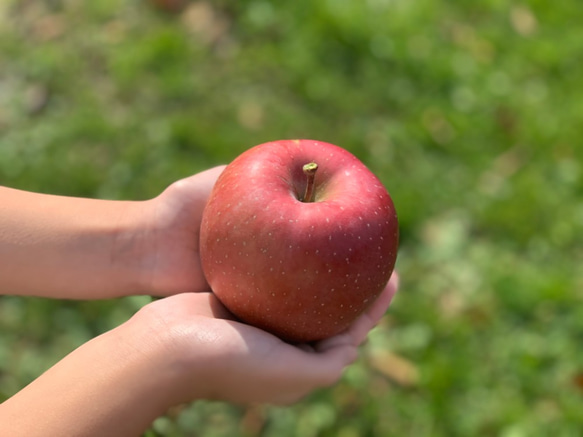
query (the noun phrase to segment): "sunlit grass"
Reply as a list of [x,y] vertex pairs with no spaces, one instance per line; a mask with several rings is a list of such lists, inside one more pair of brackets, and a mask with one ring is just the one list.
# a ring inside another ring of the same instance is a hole
[[[398,1],[194,2],[181,13],[159,12],[144,2],[104,2],[4,2],[0,8],[0,183],[18,188],[81,196],[135,199],[153,197],[173,181],[216,164],[225,163],[250,146],[278,138],[314,138],[338,144],[358,155],[388,186],[400,215],[402,244],[398,265],[402,279],[401,293],[356,363],[337,387],[316,394],[293,408],[241,408],[218,403],[202,403],[174,410],[155,424],[151,434],[223,436],[519,436],[576,435],[582,424],[583,259],[582,90],[583,13],[578,2],[540,3]],[[10,297],[0,299],[0,397],[12,394],[77,345],[123,321],[144,302],[138,300],[75,303]]]

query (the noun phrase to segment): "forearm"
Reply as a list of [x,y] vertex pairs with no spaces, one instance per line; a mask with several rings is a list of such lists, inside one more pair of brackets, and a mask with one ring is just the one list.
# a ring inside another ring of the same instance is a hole
[[140,236],[136,231],[135,223],[139,218],[139,202],[129,202],[86,199],[40,194],[0,187],[0,294],[14,294],[87,299],[113,297],[137,292],[140,286],[141,257]]
[[159,344],[149,341],[143,333],[130,331],[134,328],[126,324],[85,344],[66,357],[33,382],[0,406],[0,434],[14,437],[59,436],[98,436],[125,437],[138,436],[173,403],[172,394],[173,376]]

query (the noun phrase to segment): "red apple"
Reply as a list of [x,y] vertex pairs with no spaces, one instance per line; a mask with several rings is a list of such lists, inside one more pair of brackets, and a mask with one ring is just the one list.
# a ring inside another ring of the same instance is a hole
[[395,264],[398,245],[398,222],[393,202],[380,181],[364,164],[346,150],[331,144],[312,140],[283,140],[263,144],[249,149],[228,165],[217,181],[203,213],[200,252],[204,272],[212,290],[223,304],[242,321],[268,331],[289,342],[306,342],[327,338],[343,331],[372,303],[388,282]]

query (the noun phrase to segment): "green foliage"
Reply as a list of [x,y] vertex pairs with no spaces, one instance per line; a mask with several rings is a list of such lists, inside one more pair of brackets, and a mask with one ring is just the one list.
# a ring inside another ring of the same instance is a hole
[[[388,186],[400,215],[402,244],[398,263],[403,286],[386,318],[341,383],[290,408],[244,408],[205,402],[175,410],[157,421],[148,435],[271,436],[576,436],[583,425],[583,394],[576,378],[582,373],[583,311],[583,187],[581,142],[583,13],[578,1],[548,2],[397,0],[192,2],[179,14],[157,11],[147,1],[109,2],[5,1],[0,6],[0,183],[28,190],[96,197],[138,199],[154,196],[172,181],[231,159],[252,145],[279,138],[314,138],[338,144],[358,155]],[[80,303],[1,297],[0,302],[0,397],[11,395],[76,346],[128,318],[145,301],[140,298]]]

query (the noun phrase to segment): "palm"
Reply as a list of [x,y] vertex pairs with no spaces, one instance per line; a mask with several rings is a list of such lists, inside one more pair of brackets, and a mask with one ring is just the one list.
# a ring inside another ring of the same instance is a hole
[[[235,321],[232,315],[212,293],[186,293],[160,300],[149,305],[146,314],[155,315],[154,320],[161,321],[166,332],[178,334],[165,341],[175,351],[180,351],[179,362],[186,366],[185,372],[188,377],[183,383],[185,400],[196,391],[200,397],[239,402],[258,402],[289,403],[297,400],[316,388],[332,384],[338,380],[344,368],[356,358],[358,347],[385,312],[397,288],[397,282],[395,276],[378,300],[344,333],[312,345],[291,345],[264,331]],[[200,368],[200,361],[207,362],[208,368],[197,378],[191,378]],[[213,381],[210,386],[204,385],[205,381]],[[155,324],[147,322],[150,327]]]

